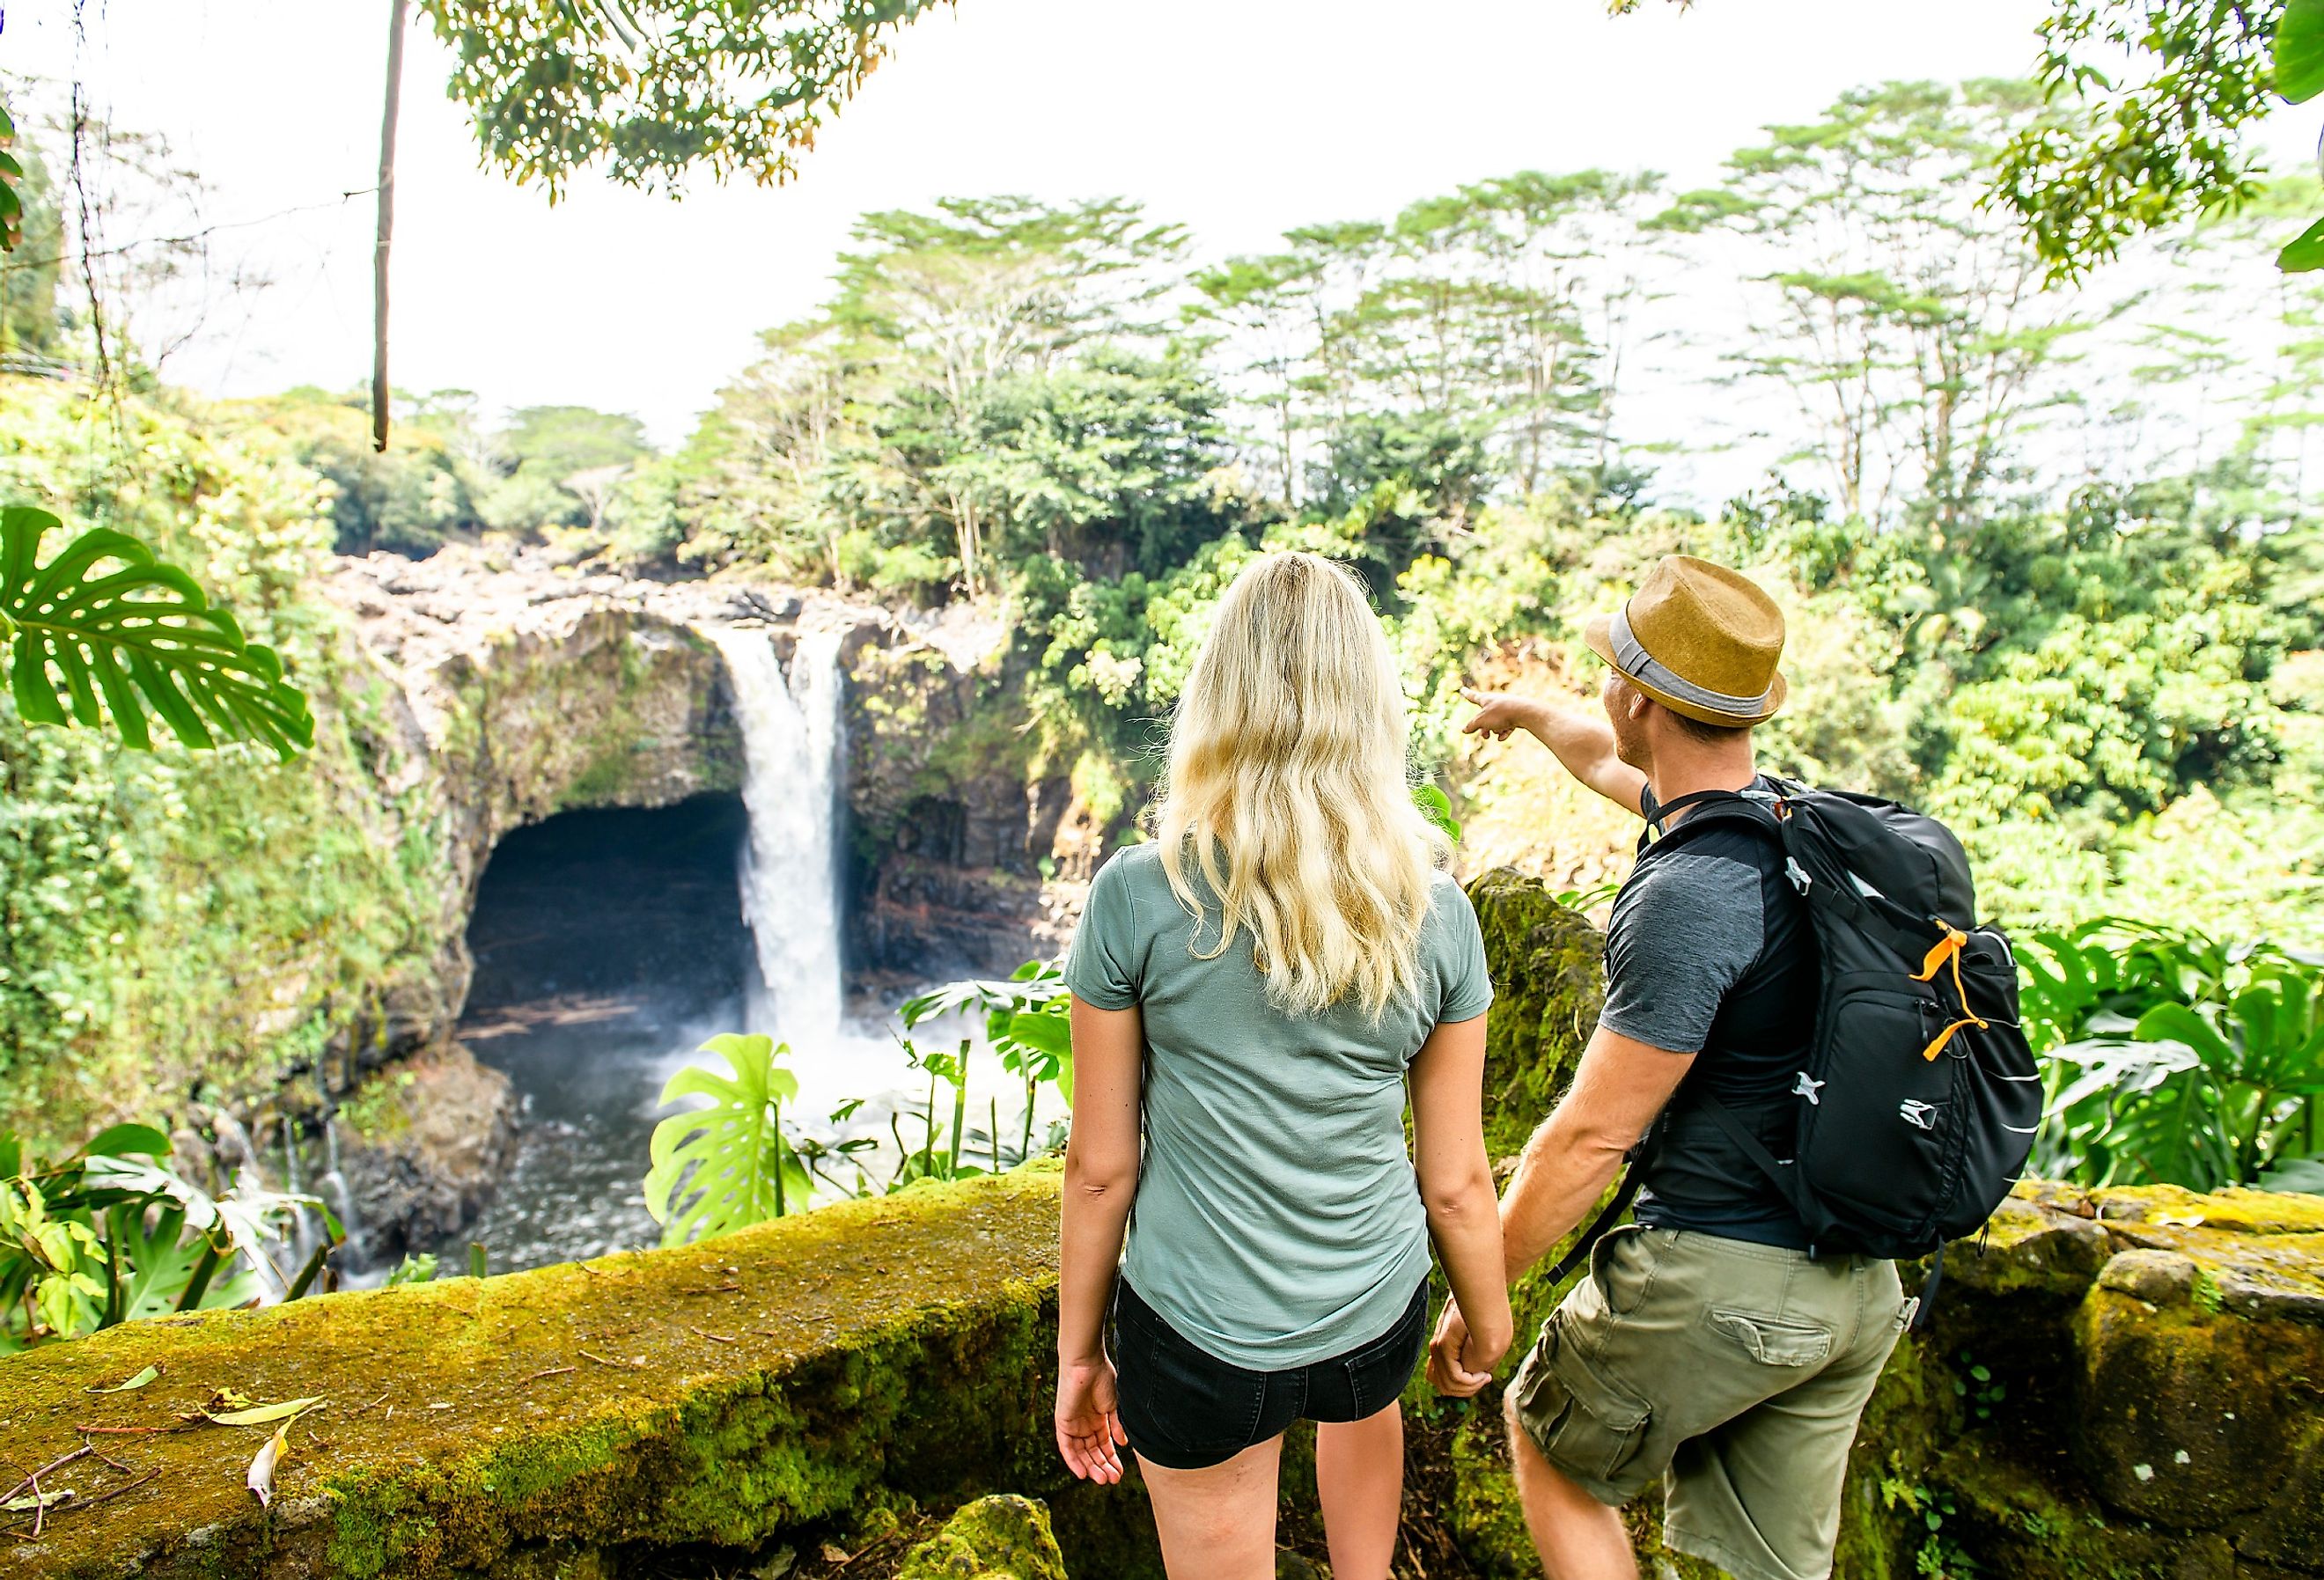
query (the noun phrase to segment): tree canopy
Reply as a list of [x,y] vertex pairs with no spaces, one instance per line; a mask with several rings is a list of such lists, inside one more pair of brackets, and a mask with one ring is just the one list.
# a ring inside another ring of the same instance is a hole
[[578,171],[595,167],[625,185],[671,190],[696,168],[721,181],[740,175],[766,185],[798,174],[796,158],[887,55],[898,31],[944,0],[421,0],[436,32],[457,57],[447,91],[469,110],[485,158],[521,181],[540,180],[554,199]]

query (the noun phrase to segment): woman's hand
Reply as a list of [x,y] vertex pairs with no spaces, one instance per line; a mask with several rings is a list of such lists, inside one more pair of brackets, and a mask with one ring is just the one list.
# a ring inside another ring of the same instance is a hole
[[1452,1398],[1471,1398],[1491,1381],[1492,1366],[1506,1354],[1509,1341],[1505,1335],[1496,1344],[1471,1333],[1456,1300],[1448,1298],[1431,1345],[1427,1370],[1430,1382],[1439,1392]]
[[1057,1446],[1064,1462],[1077,1478],[1105,1484],[1118,1483],[1123,1476],[1120,1446],[1128,1443],[1119,1418],[1116,1374],[1111,1363],[1102,1354],[1092,1360],[1060,1363],[1055,1416]]

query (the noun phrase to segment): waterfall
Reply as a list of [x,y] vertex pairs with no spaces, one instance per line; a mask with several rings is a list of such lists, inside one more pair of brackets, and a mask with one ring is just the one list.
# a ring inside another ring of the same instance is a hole
[[839,680],[837,633],[802,633],[798,637],[788,679],[764,632],[724,629],[710,633],[727,661],[744,749],[743,797],[751,825],[740,877],[745,919],[752,929],[764,992],[752,999],[750,1027],[803,1051],[829,1049],[840,1037],[842,1019],[838,841]]

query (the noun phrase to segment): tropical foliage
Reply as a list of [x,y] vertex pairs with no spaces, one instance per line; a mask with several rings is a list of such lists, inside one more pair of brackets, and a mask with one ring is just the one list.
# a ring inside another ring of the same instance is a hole
[[28,724],[97,725],[107,716],[126,744],[150,750],[149,709],[189,748],[209,748],[222,740],[251,739],[270,746],[286,760],[312,744],[314,725],[304,696],[282,679],[282,663],[271,647],[248,642],[229,613],[211,605],[192,577],[126,534],[101,528],[86,531],[44,563],[38,557],[42,537],[62,524],[51,513],[22,505],[0,509],[0,653],[5,653],[16,712]]
[[1073,1083],[1068,993],[1064,983],[1061,961],[1028,961],[1006,980],[971,979],[954,982],[907,1000],[897,1012],[908,1033],[934,1018],[954,1013],[982,1014],[986,1044],[1006,1070],[1020,1078],[1025,1091],[1020,1157],[1031,1155],[1036,1097],[1042,1083],[1054,1084],[1069,1104],[1072,1099]]
[[[140,1123],[112,1126],[62,1160],[43,1163],[14,1133],[0,1133],[0,1352],[83,1335],[125,1321],[196,1309],[239,1306],[262,1298],[297,1298],[312,1289],[339,1231],[327,1211],[313,1197],[269,1191],[242,1181],[217,1198],[168,1167],[173,1143],[161,1131]],[[308,1263],[289,1275],[272,1260],[300,1213],[311,1214],[324,1230]]]
[[2205,1191],[2232,1185],[2324,1190],[2324,956],[2264,943],[2230,947],[2196,930],[2107,919],[2034,938],[2026,954],[2024,1011],[2029,1030],[2050,1060],[2051,1098],[2034,1161],[2041,1173],[2095,1185],[2170,1182]]
[[[2116,256],[2130,237],[2189,216],[2235,209],[2257,197],[2263,181],[2246,129],[2281,103],[2303,104],[2324,91],[2324,5],[2310,0],[2058,0],[2043,24],[2039,73],[2045,89],[2072,114],[2019,134],[2000,167],[1996,193],[2020,216],[2037,250],[2056,276],[2070,277]],[[2324,268],[2324,217],[2283,244],[2279,264],[2289,273]]]
[[665,1244],[713,1235],[809,1208],[816,1200],[874,1196],[999,1171],[1035,1157],[1036,1112],[1043,1086],[1055,1086],[1068,1104],[1073,1092],[1068,998],[1058,961],[1035,960],[1003,980],[968,979],[947,984],[907,1001],[898,1013],[908,1033],[954,1014],[982,1018],[985,1049],[1023,1086],[1020,1134],[1012,1157],[1004,1152],[997,1096],[988,1105],[980,1168],[968,1109],[971,1064],[977,1056],[977,1038],[963,1036],[954,1047],[924,1047],[908,1035],[900,1040],[914,1067],[928,1076],[917,1141],[906,1138],[901,1104],[888,1115],[894,1162],[886,1180],[875,1182],[863,1165],[879,1144],[872,1135],[838,1137],[865,1105],[861,1098],[845,1102],[813,1132],[784,1118],[783,1104],[798,1096],[797,1078],[775,1063],[789,1051],[763,1036],[729,1034],[713,1038],[701,1051],[721,1055],[733,1072],[732,1078],[692,1066],[672,1076],[660,1095],[663,1105],[698,1096],[709,1104],[663,1119],[655,1129],[645,1189],[649,1209],[664,1226]]
[[650,1171],[643,1183],[648,1209],[663,1227],[665,1245],[721,1234],[805,1208],[813,1190],[806,1169],[784,1135],[782,1104],[798,1095],[798,1077],[777,1063],[790,1051],[764,1035],[721,1034],[703,1045],[702,1051],[724,1058],[732,1076],[689,1064],[669,1078],[659,1099],[666,1106],[693,1096],[708,1099],[708,1105],[661,1120],[651,1135]]

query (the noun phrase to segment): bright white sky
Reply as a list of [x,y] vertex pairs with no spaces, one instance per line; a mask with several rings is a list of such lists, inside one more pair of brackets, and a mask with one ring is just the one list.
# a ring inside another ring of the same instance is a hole
[[[586,180],[558,207],[482,169],[459,111],[442,94],[447,59],[421,25],[407,53],[394,262],[394,379],[400,389],[470,388],[492,409],[563,401],[638,413],[669,444],[753,352],[752,333],[814,308],[854,214],[958,193],[1023,192],[1053,199],[1122,193],[1191,226],[1205,255],[1263,248],[1287,225],[1389,214],[1414,198],[1515,169],[1653,168],[1697,184],[1763,123],[1809,117],[1842,88],[1889,78],[2024,74],[2044,0],[1947,0],[1941,7],[1836,0],[1711,0],[1609,20],[1599,0],[1184,0],[1147,7],[1074,0],[962,0],[916,26],[785,189],[700,188],[680,203]],[[214,310],[209,332],[171,361],[170,378],[225,394],[257,393],[306,382],[346,388],[368,376],[372,202],[338,195],[374,184],[387,0],[106,0],[88,7],[88,40],[77,57],[67,0],[18,0],[0,40],[0,69],[88,85],[96,108],[124,127],[161,130],[208,182],[217,254],[273,281],[259,302]]]

